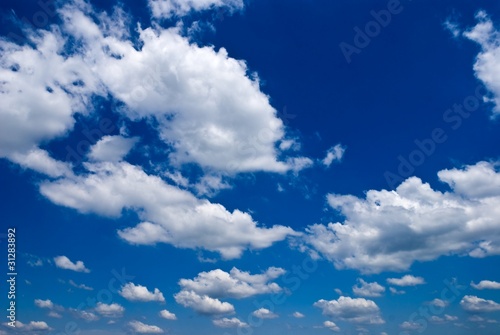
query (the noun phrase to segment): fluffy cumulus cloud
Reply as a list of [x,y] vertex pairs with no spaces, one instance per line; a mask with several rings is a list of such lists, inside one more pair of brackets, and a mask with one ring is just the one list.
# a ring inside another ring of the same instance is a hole
[[234,306],[227,302],[223,302],[218,299],[227,298],[241,299],[261,294],[282,292],[282,289],[279,285],[271,281],[283,275],[286,272],[280,268],[271,267],[262,274],[253,274],[234,268],[229,272],[218,269],[207,272],[201,272],[193,279],[182,279],[178,282],[181,287],[181,291],[174,296],[176,301],[183,306],[191,308],[201,314],[206,314],[210,315],[234,313]]
[[128,283],[123,286],[119,292],[121,296],[130,301],[140,301],[145,302],[152,301],[165,302],[165,298],[158,288],[155,288],[153,292],[150,292],[145,286],[137,285],[133,283]]
[[62,56],[66,40],[56,29],[52,31],[41,30],[36,32],[27,32],[29,42],[21,46],[2,38],[0,42],[0,75],[2,79],[0,94],[2,102],[0,109],[0,155],[24,166],[55,177],[67,172],[68,167],[50,157],[47,152],[38,148],[41,143],[64,135],[73,128],[75,122],[74,117],[75,113],[87,114],[90,107],[88,99],[90,95],[98,94],[103,95],[105,91],[97,78],[79,55]]
[[116,303],[109,304],[105,304],[101,302],[98,302],[95,308],[95,311],[99,314],[104,317],[113,318],[121,317],[122,316],[125,309],[124,307]]
[[232,268],[229,273],[219,269],[214,270],[207,272],[201,272],[195,279],[180,279],[179,284],[183,290],[193,291],[199,294],[206,295],[216,298],[236,298],[238,299],[245,298],[260,294],[281,292],[282,288],[279,285],[271,281],[277,278],[285,273],[284,269],[272,267],[262,274],[257,274],[253,275],[248,272],[242,271],[236,268]]
[[[0,72],[3,78],[0,92],[3,103],[0,109],[0,156],[20,165],[59,180],[42,184],[42,193],[55,203],[82,211],[116,216],[124,209],[138,209],[144,220],[136,227],[121,231],[120,236],[131,243],[138,244],[170,243],[181,248],[203,248],[219,252],[226,258],[238,257],[245,248],[263,249],[295,232],[281,225],[270,228],[258,227],[249,214],[236,210],[230,213],[223,206],[205,201],[166,183],[157,177],[145,174],[141,167],[133,167],[124,162],[127,154],[140,139],[118,135],[98,137],[85,158],[87,171],[75,176],[70,163],[53,158],[41,145],[71,134],[77,119],[75,115],[93,116],[101,109],[94,106],[95,96],[108,97],[119,103],[112,109],[123,123],[146,119],[151,121],[147,125],[161,140],[154,150],[166,153],[169,167],[178,171],[185,164],[196,164],[209,176],[231,177],[240,172],[262,171],[284,173],[288,171],[297,172],[312,165],[312,160],[304,157],[286,157],[278,145],[287,138],[283,123],[270,103],[267,95],[261,91],[257,74],[250,72],[245,62],[230,57],[225,49],[191,43],[179,27],[167,28],[137,28],[138,38],[132,38],[128,28],[134,24],[124,10],[117,8],[110,14],[96,12],[92,6],[84,1],[69,1],[56,10],[62,24],[42,30],[27,31],[29,42],[21,46],[6,40],[0,41]],[[217,7],[233,11],[243,7],[242,0],[150,0],[150,6],[157,17],[179,16],[194,10],[202,10]],[[229,185],[219,177],[215,179],[201,178],[201,195]],[[160,197],[155,198],[141,189],[147,189]],[[133,186],[127,189],[129,180]]]
[[67,256],[58,256],[54,258],[55,265],[60,268],[74,271],[79,272],[89,273],[90,271],[91,270],[87,269],[82,261],[76,261],[75,263],[70,260]]
[[400,278],[388,278],[387,281],[390,284],[397,286],[403,286],[401,287],[409,286],[413,286],[425,284],[425,282],[424,278],[411,275],[406,275]]
[[374,301],[361,298],[353,298],[342,296],[335,300],[327,301],[322,299],[313,304],[314,306],[320,308],[325,316],[340,320],[358,324],[382,324],[385,322],[380,315],[380,309]]
[[202,11],[217,8],[226,12],[231,12],[242,9],[244,6],[243,0],[149,0],[149,6],[152,12],[153,17],[158,18],[169,18],[173,16],[181,17],[192,11]]
[[220,319],[215,319],[212,321],[214,325],[220,328],[246,328],[250,326],[247,323],[243,322],[237,318],[224,318]]
[[49,331],[53,329],[44,321],[31,321],[27,324],[21,322],[16,320],[15,323],[15,328],[20,331],[23,332],[32,332],[36,333],[39,331]]
[[139,321],[133,321],[129,322],[129,326],[131,327],[134,332],[144,334],[156,334],[163,333],[163,331],[160,327],[153,325],[148,325],[143,323]]
[[146,174],[141,168],[125,162],[117,163],[100,163],[86,164],[89,171],[88,175],[45,182],[40,187],[41,193],[55,203],[76,209],[84,213],[91,212],[108,216],[117,217],[126,209],[136,210],[143,221],[136,226],[119,231],[119,236],[130,243],[151,245],[159,242],[168,243],[181,248],[204,248],[211,251],[217,251],[225,258],[238,258],[245,248],[262,249],[295,233],[290,227],[274,226],[270,228],[259,227],[249,214],[236,210],[230,212],[221,205],[198,199],[189,192],[168,184],[157,176]]
[[91,147],[89,154],[89,158],[96,161],[107,161],[111,162],[120,161],[126,156],[139,139],[137,138],[126,138],[117,134],[116,136],[105,136],[99,140],[96,144]]
[[470,295],[465,295],[460,302],[461,307],[466,311],[475,313],[488,312],[500,311],[500,304],[494,301],[485,299]]
[[161,310],[159,314],[162,318],[169,320],[177,320],[177,318],[175,314],[167,310]]
[[353,293],[358,296],[367,297],[381,297],[382,295],[385,291],[385,287],[384,287],[376,282],[370,283],[367,282],[362,279],[358,279],[358,285],[354,285],[352,289],[353,289]]
[[131,41],[116,36],[121,32],[107,32],[89,17],[89,12],[70,6],[61,11],[65,23],[62,27],[80,39],[85,46],[85,59],[92,62],[95,74],[112,95],[126,104],[127,108],[120,109],[126,117],[133,119],[154,117],[158,124],[157,130],[165,143],[173,149],[169,157],[172,164],[196,163],[205,168],[231,173],[247,171],[266,171],[283,172],[297,168],[294,160],[279,162],[277,144],[285,135],[283,123],[277,116],[277,112],[269,103],[269,98],[260,91],[258,77],[247,75],[248,69],[244,62],[229,57],[225,49],[215,50],[211,47],[200,47],[181,35],[178,28],[158,29],[147,28],[139,31],[141,47],[138,51]]
[[326,320],[328,321],[324,321],[323,325],[324,327],[333,331],[338,332],[340,331],[340,329],[334,322],[330,321]]
[[271,319],[278,318],[279,316],[268,309],[264,308],[261,308],[255,311],[251,314],[257,318],[262,319]]
[[495,281],[485,280],[483,280],[476,284],[472,282],[471,281],[471,286],[476,289],[480,290],[487,289],[496,289],[494,290],[500,289],[500,283]]
[[440,317],[435,315],[431,316],[429,320],[434,323],[445,323],[459,320],[457,316],[453,316],[446,314],[442,317]]
[[200,295],[193,291],[182,291],[174,295],[175,301],[183,306],[190,308],[194,310],[198,313],[204,315],[212,315],[229,314],[233,314],[235,310],[233,305],[227,302],[223,302],[218,299],[212,298],[206,295]]
[[418,322],[404,321],[404,322],[400,324],[400,328],[404,330],[413,331],[417,331],[421,332],[423,328],[423,326],[422,324]]
[[474,70],[477,78],[481,80],[489,91],[493,94],[493,99],[492,99],[496,106],[494,110],[496,114],[500,113],[500,32],[495,28],[493,23],[486,13],[481,10],[476,16],[478,22],[474,27],[463,33],[465,37],[477,43],[481,46],[482,50],[477,56],[474,66]]
[[35,301],[34,302],[37,307],[41,308],[45,308],[50,309],[54,308],[54,305],[52,301],[48,299],[47,300],[35,299]]
[[344,222],[330,223],[326,225],[318,224],[309,226],[304,240],[313,250],[332,262],[339,269],[348,268],[357,269],[365,273],[377,273],[383,271],[405,271],[416,261],[430,261],[444,255],[468,255],[472,257],[483,257],[500,254],[500,233],[498,228],[500,213],[500,188],[496,185],[500,178],[496,163],[480,162],[474,165],[458,169],[443,170],[438,173],[439,179],[450,187],[450,191],[443,192],[432,189],[430,185],[415,177],[408,178],[393,191],[383,190],[369,190],[364,198],[348,195],[329,194],[327,198],[330,206],[338,211],[346,218]]
[[305,315],[297,311],[293,313],[292,316],[296,318],[304,318],[305,316]]

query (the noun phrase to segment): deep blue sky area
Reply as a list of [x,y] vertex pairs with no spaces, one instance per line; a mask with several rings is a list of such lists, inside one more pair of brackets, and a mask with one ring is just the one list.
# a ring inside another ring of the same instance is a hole
[[[429,334],[492,335],[500,332],[500,149],[500,3],[484,0],[424,1],[236,0],[46,1],[25,0],[0,2],[0,239],[4,276],[9,280],[7,230],[15,227],[15,297],[8,297],[9,285],[2,281],[0,334],[109,335],[118,334],[237,335],[367,334],[388,335]],[[13,301],[16,307],[14,318],[7,309]]]

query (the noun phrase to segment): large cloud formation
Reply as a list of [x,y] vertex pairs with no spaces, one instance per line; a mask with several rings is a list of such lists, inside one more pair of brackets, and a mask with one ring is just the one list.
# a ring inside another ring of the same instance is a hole
[[[162,173],[183,177],[179,172],[185,164],[197,164],[202,171],[197,185],[212,178],[210,191],[228,187],[221,178],[244,172],[262,171],[282,173],[299,170],[312,165],[312,160],[304,157],[285,157],[280,145],[286,138],[285,128],[266,95],[260,89],[258,75],[249,71],[245,62],[230,57],[226,50],[192,43],[179,27],[161,28],[158,24],[131,32],[132,19],[119,6],[110,14],[96,12],[92,6],[83,0],[73,0],[56,9],[62,24],[42,29],[27,31],[29,44],[21,45],[0,39],[1,104],[0,109],[0,156],[29,169],[37,171],[50,179],[41,183],[41,193],[55,203],[83,212],[118,217],[124,209],[137,210],[142,221],[137,226],[120,231],[118,236],[133,244],[169,243],[182,248],[202,248],[221,253],[224,258],[238,258],[245,248],[261,249],[296,233],[290,228],[276,225],[270,228],[260,227],[249,214],[237,210],[229,211],[221,205],[199,199],[187,190],[169,184],[160,177]],[[77,114],[91,116],[100,110],[94,106],[96,96],[120,101],[113,109],[125,126],[120,129],[121,135],[103,136],[93,145],[84,160],[84,168],[75,172],[70,162],[55,159],[43,146],[55,139],[61,140],[74,129]],[[160,146],[150,150],[163,153],[164,161],[152,164],[156,174],[146,173],[143,166],[129,164],[124,158],[141,138],[126,136],[126,125],[137,120],[148,120],[147,124],[160,140]],[[242,1],[207,0],[203,1],[151,0],[150,5],[156,17],[181,16],[191,10],[203,10],[217,7],[235,10],[243,8]]]
[[439,179],[450,187],[451,191],[442,192],[432,189],[430,185],[415,177],[408,178],[393,191],[381,190],[369,190],[364,199],[349,195],[341,195],[331,194],[327,197],[329,205],[340,212],[345,218],[344,222],[311,225],[307,229],[306,243],[340,269],[345,268],[357,269],[365,273],[377,273],[383,271],[406,271],[414,261],[430,261],[444,255],[468,255],[472,257],[483,257],[500,254],[500,176],[495,163],[481,162],[461,169],[442,170],[438,174]]

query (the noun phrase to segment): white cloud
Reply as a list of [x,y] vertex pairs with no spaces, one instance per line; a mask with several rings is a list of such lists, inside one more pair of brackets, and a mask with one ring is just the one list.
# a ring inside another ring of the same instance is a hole
[[430,302],[430,306],[431,305],[442,308],[446,307],[450,304],[448,302],[441,299],[435,298]]
[[205,175],[200,178],[200,180],[193,186],[196,191],[197,195],[204,195],[211,196],[215,195],[218,191],[231,188],[231,184],[230,186],[226,181],[224,181],[222,175]]
[[381,297],[382,295],[385,291],[385,287],[384,287],[376,282],[370,283],[367,282],[362,279],[358,279],[358,285],[354,285],[352,289],[353,289],[353,293],[358,296],[367,297]]
[[[74,129],[76,113],[88,116],[97,111],[92,104],[94,96],[109,97],[126,105],[115,110],[123,117],[133,121],[146,118],[156,121],[150,123],[163,142],[162,152],[169,152],[168,163],[176,167],[192,163],[200,165],[204,171],[214,172],[230,176],[240,172],[265,171],[283,173],[289,171],[296,172],[311,165],[311,160],[304,157],[282,157],[283,151],[278,147],[286,137],[285,128],[275,109],[270,105],[268,96],[261,91],[257,74],[250,72],[245,62],[230,57],[224,48],[217,50],[212,46],[200,46],[182,35],[180,27],[165,29],[154,23],[153,28],[138,28],[139,42],[130,38],[129,27],[134,24],[124,11],[116,7],[112,14],[96,12],[91,5],[83,1],[76,0],[64,3],[57,11],[62,23],[47,30],[27,31],[30,42],[20,46],[6,40],[1,40],[0,73],[2,79],[0,118],[0,156],[51,177],[71,176],[72,172],[70,163],[52,158],[48,152],[39,148],[41,144],[67,135]],[[217,8],[230,12],[243,8],[243,0],[152,0],[148,3],[157,17],[186,14],[192,10],[196,11]],[[121,136],[104,136],[90,149],[89,158],[95,161],[121,161],[137,139],[126,139]],[[74,39],[79,43],[66,43]],[[219,182],[218,187],[227,185]]]
[[392,294],[395,295],[402,295],[406,293],[404,290],[397,290],[396,288],[392,287],[389,288],[389,289]]
[[153,325],[148,325],[143,323],[135,320],[128,323],[131,328],[132,328],[134,332],[144,334],[154,334],[163,333],[163,330],[157,326]]
[[412,275],[406,275],[400,278],[388,278],[387,281],[389,283],[396,286],[401,286],[403,287],[420,285],[425,284],[425,282],[424,278],[420,277],[416,277]]
[[239,257],[245,248],[261,249],[268,247],[274,243],[296,233],[290,228],[276,225],[270,228],[258,227],[249,214],[236,210],[229,212],[221,205],[198,199],[190,193],[168,184],[156,176],[147,174],[139,167],[123,162],[119,163],[95,163],[86,165],[90,171],[88,175],[42,183],[39,191],[56,204],[73,208],[85,213],[91,212],[109,216],[118,216],[126,209],[136,210],[143,222],[132,228],[123,229],[118,233],[120,237],[130,243],[151,245],[159,242],[168,243],[181,248],[201,248],[218,252],[226,259]]
[[478,23],[471,29],[463,33],[465,37],[479,44],[482,48],[481,52],[477,55],[474,67],[476,77],[483,82],[487,89],[494,95],[493,100],[496,106],[494,110],[496,114],[500,113],[500,34],[495,28],[493,23],[486,13],[481,10],[476,16]]
[[292,316],[296,318],[304,318],[305,316],[305,315],[297,311],[293,313]]
[[231,314],[235,312],[234,306],[229,303],[225,302],[221,302],[220,300],[212,298],[206,295],[200,295],[195,292],[191,291],[184,291],[184,290],[174,295],[176,302],[186,307],[191,308],[197,312],[201,314],[208,315]]
[[336,332],[339,332],[340,330],[340,329],[334,322],[330,321],[324,321],[323,326],[324,324],[324,327]]
[[138,141],[137,137],[130,138],[126,138],[119,135],[113,136],[106,136],[102,137],[99,141],[92,146],[88,155],[91,160],[98,161],[102,161],[117,162],[122,160],[129,152]]
[[265,308],[260,308],[260,309],[253,311],[252,314],[254,316],[261,319],[271,319],[278,318],[278,315],[269,310]]
[[278,284],[269,281],[277,278],[286,272],[280,268],[271,267],[265,273],[252,275],[248,272],[242,271],[233,267],[229,273],[218,269],[207,272],[201,272],[195,279],[180,279],[179,284],[183,290],[193,291],[201,295],[207,295],[214,298],[236,298],[238,299],[245,298],[260,294],[281,292],[282,288]]
[[188,14],[192,11],[203,11],[216,8],[221,8],[228,12],[232,12],[237,10],[241,10],[244,6],[243,0],[149,0],[149,6],[152,12],[153,17],[158,18],[169,18],[173,16],[184,16]]
[[420,331],[422,328],[423,327],[421,323],[416,322],[404,321],[401,325],[400,323],[400,328],[406,330],[416,330]]
[[322,160],[323,166],[324,164],[327,168],[328,167],[333,163],[331,162],[340,162],[345,152],[346,148],[341,145],[342,144],[338,144],[333,147],[327,150],[325,158]]
[[473,284],[475,283],[471,282],[471,286],[476,289],[480,290],[487,289],[500,289],[500,283],[495,281],[485,280],[483,280],[478,283],[479,284]]
[[68,282],[71,286],[81,289],[89,291],[92,291],[93,289],[93,288],[88,286],[84,284],[76,284],[73,280],[69,280]]
[[157,129],[162,140],[173,149],[169,155],[170,162],[175,165],[196,163],[206,169],[229,173],[256,171],[284,172],[305,167],[302,158],[279,161],[276,145],[286,136],[282,121],[277,116],[277,112],[269,103],[269,97],[260,91],[258,77],[253,74],[249,75],[245,62],[230,58],[224,48],[215,51],[213,47],[200,47],[181,35],[178,28],[162,29],[158,27],[138,30],[141,47],[138,51],[130,41],[106,33],[82,11],[69,4],[62,12],[65,30],[82,39],[86,59],[93,64],[94,73],[114,97],[124,102],[127,107],[120,110],[127,118],[136,119],[147,117],[157,119]]
[[24,166],[55,177],[68,173],[68,166],[51,158],[46,151],[37,148],[41,143],[63,135],[73,128],[75,121],[73,117],[75,113],[88,114],[87,110],[93,110],[88,98],[92,94],[104,95],[104,90],[83,60],[79,55],[62,56],[66,38],[54,27],[51,31],[41,30],[34,32],[27,30],[26,34],[31,43],[25,43],[22,47],[3,38],[0,42],[0,76],[2,80],[0,95],[2,103],[0,107],[0,157],[6,157]]
[[212,321],[215,326],[222,328],[246,328],[250,326],[246,323],[236,318],[223,318],[221,319],[216,319]]
[[160,316],[165,319],[170,320],[177,320],[177,318],[175,314],[167,310],[161,310],[159,313]]
[[34,302],[37,307],[41,308],[45,308],[50,309],[54,308],[54,304],[53,303],[50,299],[44,300],[39,299],[35,299],[35,301]]
[[152,301],[165,302],[165,298],[158,288],[155,288],[153,292],[148,291],[147,287],[139,285],[135,285],[134,283],[126,283],[121,289],[118,293],[127,300],[132,301],[136,301],[147,302]]
[[449,17],[443,24],[444,28],[450,32],[454,38],[458,38],[461,34],[461,31],[458,24],[450,19]]
[[498,321],[497,320],[484,318],[477,315],[474,315],[468,318],[468,320],[472,322],[479,323],[498,323]]
[[445,314],[444,317],[441,317],[434,315],[429,318],[430,321],[434,323],[444,323],[458,320],[458,317],[454,316],[451,316],[447,314]]
[[56,160],[49,156],[49,153],[46,151],[38,148],[34,148],[24,152],[14,152],[8,156],[11,161],[20,165],[25,168],[31,169],[51,177],[71,176],[72,174],[71,166],[67,163],[62,162]]
[[487,312],[500,311],[500,304],[494,301],[490,300],[483,299],[476,296],[467,295],[462,298],[460,303],[461,307],[466,311],[479,313],[480,312]]
[[99,318],[95,313],[88,311],[76,309],[70,309],[70,310],[75,316],[88,322],[96,321],[100,319]]
[[52,328],[48,326],[47,322],[41,321],[31,321],[27,324],[25,324],[19,321],[15,321],[16,326],[15,328],[22,331],[45,331],[52,330]]
[[60,268],[74,271],[78,272],[82,272],[89,273],[90,271],[91,270],[87,269],[82,261],[78,261],[74,264],[68,257],[64,256],[58,256],[54,258],[54,259],[56,266]]
[[450,186],[451,191],[445,192],[434,190],[426,183],[415,177],[408,178],[393,191],[383,191],[369,190],[364,198],[348,195],[331,194],[327,196],[329,205],[338,211],[345,218],[344,222],[310,225],[304,238],[305,244],[332,262],[339,269],[348,268],[357,269],[364,273],[378,273],[384,271],[407,271],[414,261],[430,261],[444,255],[460,255],[467,254],[472,257],[483,257],[500,254],[500,232],[497,228],[500,215],[500,187],[496,186],[500,178],[494,163],[481,162],[461,169],[442,170],[438,174],[439,179]]
[[381,324],[385,323],[380,314],[380,309],[374,301],[361,298],[353,298],[342,296],[335,300],[327,301],[322,299],[313,304],[314,306],[320,308],[325,316],[336,318],[343,321],[361,324]]
[[50,311],[48,314],[49,317],[58,318],[62,318],[62,315],[57,312],[53,311]]
[[116,303],[109,304],[105,304],[101,302],[98,302],[96,308],[95,306],[95,311],[99,314],[104,317],[114,318],[117,317],[121,317],[124,311],[124,307]]

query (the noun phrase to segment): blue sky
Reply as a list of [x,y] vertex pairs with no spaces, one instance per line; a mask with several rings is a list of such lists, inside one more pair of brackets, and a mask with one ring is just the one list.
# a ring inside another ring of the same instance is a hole
[[[246,0],[42,1],[1,2],[0,51],[0,168],[2,229],[16,228],[16,328],[3,319],[0,334],[62,334],[101,335],[124,334],[380,334],[498,334],[500,325],[500,160],[500,5],[489,1],[408,1]],[[7,254],[6,236],[2,236],[2,251]],[[1,300],[5,310],[10,302],[6,295]]]

